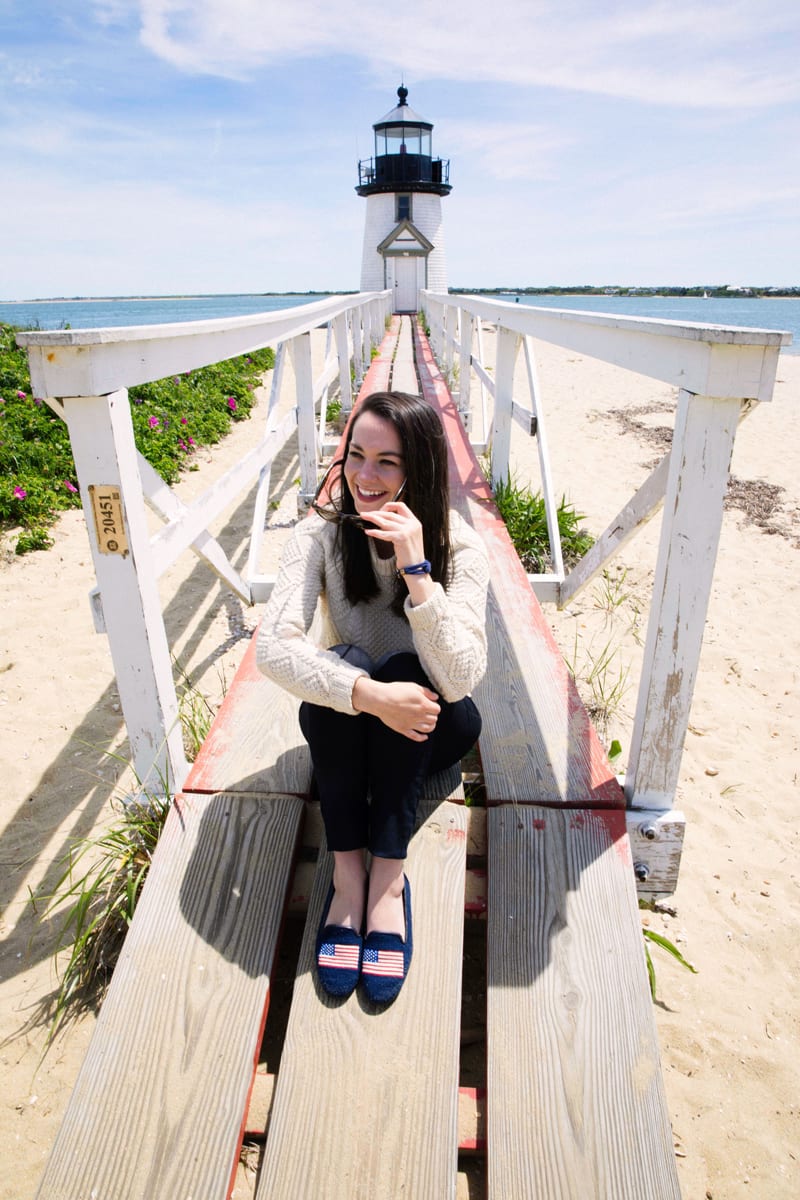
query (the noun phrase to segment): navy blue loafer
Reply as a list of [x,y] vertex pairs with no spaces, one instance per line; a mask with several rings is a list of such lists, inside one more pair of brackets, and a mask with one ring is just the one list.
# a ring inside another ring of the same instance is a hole
[[375,1004],[387,1004],[394,1000],[400,992],[408,973],[413,951],[410,883],[404,875],[404,891],[403,895],[406,933],[405,939],[395,934],[374,931],[368,934],[364,942],[361,971],[362,986],[365,994]]
[[359,980],[363,946],[362,936],[355,930],[346,926],[328,924],[327,920],[335,889],[331,884],[324,908],[316,942],[316,961],[318,978],[321,986],[328,995],[338,998],[345,998],[353,992]]

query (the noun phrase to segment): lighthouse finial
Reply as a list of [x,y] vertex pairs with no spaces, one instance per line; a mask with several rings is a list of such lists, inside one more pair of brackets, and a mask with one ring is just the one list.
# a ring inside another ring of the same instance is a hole
[[408,89],[404,86],[402,84],[397,90],[399,101],[399,106],[406,106],[407,102]]

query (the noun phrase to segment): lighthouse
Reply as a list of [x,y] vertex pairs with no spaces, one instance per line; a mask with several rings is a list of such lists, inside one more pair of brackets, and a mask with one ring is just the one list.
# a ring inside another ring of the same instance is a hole
[[417,114],[407,103],[408,89],[402,86],[397,89],[398,105],[374,125],[374,157],[359,161],[359,182],[356,191],[367,200],[361,274],[361,291],[392,290],[394,312],[417,312],[420,288],[447,293],[447,277],[442,225],[441,198],[450,192],[449,161],[432,157],[432,124]]

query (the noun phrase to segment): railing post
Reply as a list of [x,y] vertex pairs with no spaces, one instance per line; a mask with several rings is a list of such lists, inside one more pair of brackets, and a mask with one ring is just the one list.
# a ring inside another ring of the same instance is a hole
[[365,373],[369,368],[371,360],[372,332],[372,321],[370,303],[365,303],[362,307],[361,311],[362,321],[362,334],[363,340],[362,349],[364,369]]
[[379,346],[382,340],[384,331],[381,299],[377,298],[370,303],[370,308],[372,320],[372,326],[371,333],[373,346]]
[[313,499],[317,486],[318,462],[318,448],[314,406],[314,385],[312,363],[311,334],[306,332],[291,339],[290,350],[295,377],[298,423],[298,449],[301,473],[301,480],[298,498],[298,511],[304,512]]
[[353,361],[356,390],[360,389],[364,374],[363,359],[363,340],[362,317],[362,310],[360,306],[350,310],[350,318],[352,334]]
[[122,389],[105,396],[64,398],[64,417],[67,422],[112,661],[130,744],[133,766],[143,791],[165,795],[179,791],[188,773],[171,664],[155,570],[150,563],[150,541],[127,390]]
[[450,311],[446,303],[442,303],[441,312],[441,341],[439,353],[439,364],[442,375],[447,379],[451,360],[451,349],[449,339],[450,315]]
[[694,395],[681,388],[678,399],[655,578],[625,788],[627,805],[634,808],[668,809],[673,806],[696,677],[723,516],[724,499],[741,400]]
[[434,337],[434,350],[437,361],[441,363],[443,350],[443,342],[446,322],[444,305],[438,299],[434,302],[435,314],[435,320],[431,326]]
[[372,357],[372,350],[374,343],[374,310],[372,302],[367,302],[364,306],[364,360],[365,370],[368,370]]
[[339,369],[339,381],[341,408],[344,413],[350,413],[353,404],[347,317],[347,313],[341,313],[334,320],[334,327]]
[[491,456],[492,484],[493,488],[508,479],[509,471],[514,374],[519,342],[519,335],[513,331],[502,327],[498,327],[496,349],[495,392],[494,418],[491,439]]
[[[487,389],[484,380],[480,377],[480,397],[482,424],[482,436],[486,441],[488,424],[487,411],[487,399],[486,401]],[[476,336],[478,360],[484,366],[483,325],[482,319],[479,315],[476,319]]]
[[537,443],[540,473],[542,482],[542,495],[544,500],[551,560],[553,572],[562,581],[564,577],[564,568],[558,517],[558,507],[553,486],[543,406],[540,402],[540,388],[533,341],[529,336],[525,336],[522,342],[528,378],[531,408],[536,423],[535,434]]
[[461,308],[460,313],[461,318],[459,368],[459,411],[464,425],[469,433],[472,428],[472,413],[470,400],[471,392],[471,371],[473,328],[474,323],[472,315]]

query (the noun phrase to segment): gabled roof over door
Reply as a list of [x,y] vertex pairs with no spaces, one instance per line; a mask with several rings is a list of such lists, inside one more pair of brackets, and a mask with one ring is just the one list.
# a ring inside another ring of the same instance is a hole
[[413,224],[409,219],[403,219],[377,247],[379,253],[385,256],[390,255],[427,255],[434,249],[433,245]]

